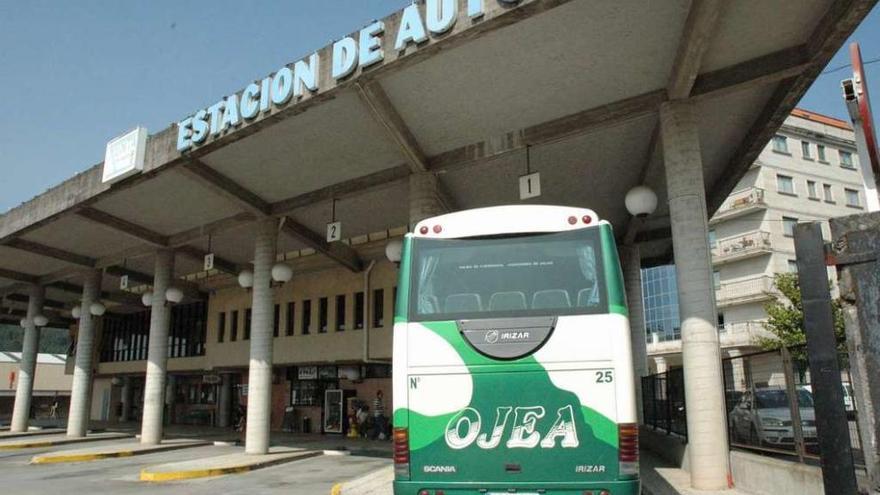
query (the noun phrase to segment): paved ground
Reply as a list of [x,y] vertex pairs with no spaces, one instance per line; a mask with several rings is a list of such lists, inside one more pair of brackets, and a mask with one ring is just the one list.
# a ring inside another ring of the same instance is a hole
[[[18,451],[0,452],[0,472],[2,476],[4,493],[27,494],[43,494],[62,489],[65,495],[93,495],[97,492],[120,494],[144,493],[217,495],[221,493],[270,493],[301,495],[327,495],[336,483],[354,479],[387,465],[391,461],[381,458],[354,455],[342,456],[321,456],[271,467],[252,472],[205,479],[154,484],[139,481],[139,472],[145,467],[160,464],[188,461],[197,458],[230,454],[240,452],[241,447],[221,446],[207,446],[134,457],[102,460],[93,462],[40,465],[29,465],[30,458],[37,454],[65,449],[65,447],[50,449],[27,449]],[[115,441],[107,441],[99,444],[112,445]]]

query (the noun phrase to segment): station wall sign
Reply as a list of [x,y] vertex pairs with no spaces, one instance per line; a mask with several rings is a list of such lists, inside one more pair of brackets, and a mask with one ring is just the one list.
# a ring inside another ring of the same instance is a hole
[[140,172],[143,168],[145,159],[146,145],[148,134],[146,128],[138,127],[133,130],[108,142],[106,148],[102,174],[102,183],[112,183]]
[[[178,122],[177,151],[184,152],[206,143],[209,139],[233,132],[263,115],[297,102],[323,89],[321,85],[332,86],[357,70],[372,66],[386,59],[386,51],[401,52],[412,46],[417,48],[429,39],[449,32],[457,22],[477,21],[485,15],[486,3],[495,2],[507,8],[516,7],[520,0],[425,0],[424,4],[414,3],[405,8],[396,18],[399,22],[374,21],[355,34],[336,41],[329,47],[315,52],[303,59],[282,67],[272,75],[251,83],[238,93],[226,97]],[[322,73],[330,76],[322,78]]]

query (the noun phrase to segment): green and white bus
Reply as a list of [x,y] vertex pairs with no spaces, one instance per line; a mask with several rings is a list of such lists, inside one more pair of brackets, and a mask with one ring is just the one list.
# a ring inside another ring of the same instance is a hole
[[518,494],[636,495],[639,491],[637,417],[629,325],[621,271],[611,226],[589,209],[556,206],[514,205],[461,211],[424,220],[404,239],[394,325],[393,368],[395,495]]

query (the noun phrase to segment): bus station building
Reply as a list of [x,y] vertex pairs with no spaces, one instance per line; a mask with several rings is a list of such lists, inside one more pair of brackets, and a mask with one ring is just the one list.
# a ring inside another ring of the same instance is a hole
[[[694,488],[721,489],[730,483],[717,318],[707,224],[827,63],[874,5],[875,0],[809,0],[793,2],[526,0],[430,0],[416,3],[311,52],[260,79],[242,73],[242,89],[205,108],[182,108],[178,122],[149,134],[139,128],[108,144],[107,159],[0,216],[0,292],[6,297],[0,317],[27,328],[12,428],[26,427],[33,378],[38,316],[75,332],[77,346],[67,362],[73,376],[67,435],[84,436],[90,419],[140,419],[143,443],[160,443],[164,416],[176,422],[228,425],[236,402],[247,404],[246,452],[266,454],[272,429],[335,430],[338,420],[324,404],[325,390],[344,390],[342,402],[353,396],[370,403],[380,389],[391,409],[390,359],[397,268],[385,254],[418,221],[444,212],[520,202],[588,207],[614,226],[622,255],[634,337],[637,375],[647,373],[641,304],[640,268],[675,261],[681,314],[681,345],[687,397],[689,471]],[[623,201],[628,191],[643,184],[660,198],[655,212],[644,218],[631,216]],[[541,189],[524,191],[531,177]],[[200,75],[178,76],[196,85]]]

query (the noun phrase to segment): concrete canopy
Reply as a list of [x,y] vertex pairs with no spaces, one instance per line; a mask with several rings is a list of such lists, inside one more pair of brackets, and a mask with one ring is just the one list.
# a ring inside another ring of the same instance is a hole
[[[176,124],[149,137],[144,172],[111,185],[101,183],[101,163],[0,216],[0,292],[20,296],[28,283],[54,284],[49,295],[69,308],[83,268],[104,267],[106,296],[122,305],[136,303],[137,295],[118,292],[118,277],[124,274],[148,284],[155,247],[178,248],[177,277],[189,276],[195,290],[232,282],[230,276],[252,260],[254,220],[267,215],[286,217],[278,251],[308,255],[359,270],[361,259],[382,253],[363,244],[328,245],[321,239],[332,214],[343,223],[343,238],[357,238],[392,229],[399,233],[407,222],[407,176],[427,171],[438,175],[448,206],[457,209],[519,202],[517,180],[528,169],[541,172],[543,196],[529,202],[587,206],[613,223],[620,235],[636,236],[622,201],[627,189],[644,182],[658,192],[661,206],[636,237],[646,257],[669,258],[669,225],[658,130],[658,108],[665,101],[687,99],[697,104],[709,214],[717,208],[834,53],[874,5],[876,0],[731,1],[703,0],[638,1],[532,0],[509,3],[486,0],[482,16],[468,17],[465,0],[459,0],[458,19],[448,31],[398,51],[393,48],[401,12],[384,18],[383,60],[343,78],[331,78],[329,62],[321,63],[318,88],[182,153],[176,150]],[[217,254],[219,274],[199,274],[202,256],[210,250]],[[331,45],[316,51],[322,60],[330,61]]]

